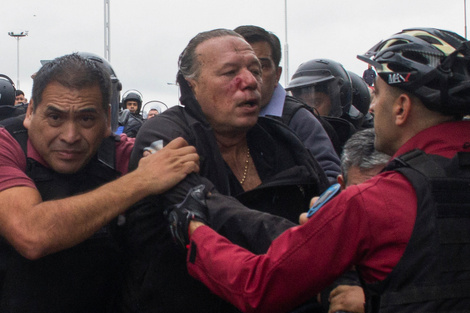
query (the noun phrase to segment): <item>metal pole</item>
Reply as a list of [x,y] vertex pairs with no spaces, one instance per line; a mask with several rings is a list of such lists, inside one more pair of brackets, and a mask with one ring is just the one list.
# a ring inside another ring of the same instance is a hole
[[284,62],[285,66],[284,67],[285,87],[287,87],[289,80],[289,60],[288,41],[287,21],[287,0],[284,0],[285,4],[285,37],[284,56]]
[[466,0],[464,0],[464,17],[465,33],[465,37],[467,40],[467,13],[466,4]]
[[104,0],[104,56],[109,62],[111,61],[110,50],[110,1],[108,0]]
[[19,49],[19,41],[20,37],[16,37],[17,41],[17,85],[16,89],[20,89],[20,85],[19,72],[19,66],[20,68],[19,64],[20,62]]

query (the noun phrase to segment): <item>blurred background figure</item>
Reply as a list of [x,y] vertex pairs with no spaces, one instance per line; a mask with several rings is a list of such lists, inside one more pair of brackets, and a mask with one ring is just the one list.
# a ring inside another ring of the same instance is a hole
[[156,109],[150,109],[148,114],[147,115],[147,119],[149,119],[159,114],[160,112]]
[[15,101],[15,105],[20,105],[26,103],[27,103],[27,98],[26,100],[25,95],[23,91],[21,90],[16,90],[15,96],[16,95]]
[[139,129],[143,123],[143,117],[141,113],[142,103],[142,94],[138,90],[132,89],[125,92],[122,98],[122,111],[119,117],[119,123],[118,134],[125,133],[128,137],[135,138]]
[[164,102],[156,100],[152,100],[147,102],[142,106],[142,115],[145,121],[165,111],[168,107]]
[[4,120],[4,119],[21,115],[26,112],[20,108],[15,106],[16,98],[16,92],[13,81],[6,75],[0,73],[0,120]]
[[363,73],[363,80],[368,84],[366,85],[372,86],[374,85],[376,74],[373,68],[372,69],[372,65],[368,64],[368,69],[366,69]]

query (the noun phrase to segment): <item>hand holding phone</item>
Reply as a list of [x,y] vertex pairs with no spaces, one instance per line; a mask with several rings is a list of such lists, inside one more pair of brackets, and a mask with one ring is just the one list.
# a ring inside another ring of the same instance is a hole
[[322,206],[339,193],[341,189],[341,185],[337,183],[332,185],[331,185],[327,190],[323,192],[317,200],[312,206],[307,213],[307,217],[309,218],[319,210]]

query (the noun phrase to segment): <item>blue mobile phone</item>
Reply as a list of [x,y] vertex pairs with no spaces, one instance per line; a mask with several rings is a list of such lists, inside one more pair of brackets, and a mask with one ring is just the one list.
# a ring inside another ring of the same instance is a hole
[[314,204],[309,210],[307,213],[307,217],[309,218],[314,214],[326,203],[332,198],[339,193],[341,189],[341,185],[338,183],[331,185],[327,190],[323,192]]

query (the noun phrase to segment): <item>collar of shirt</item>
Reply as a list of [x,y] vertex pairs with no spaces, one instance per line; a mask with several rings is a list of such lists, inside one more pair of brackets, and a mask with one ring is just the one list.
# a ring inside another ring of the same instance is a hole
[[32,159],[38,162],[42,165],[46,167],[46,168],[50,168],[50,167],[47,163],[41,156],[31,143],[30,139],[28,139],[27,144],[27,157]]
[[444,157],[451,158],[459,151],[470,151],[470,121],[459,121],[455,122],[447,122],[430,127],[420,132],[407,141],[404,145],[400,147],[393,157],[394,158],[414,149],[419,149],[429,154],[436,154]]
[[260,110],[259,116],[264,116],[268,115],[281,117],[282,115],[284,103],[285,102],[286,92],[284,88],[278,83],[278,84],[274,90],[273,94],[270,101],[265,107]]

